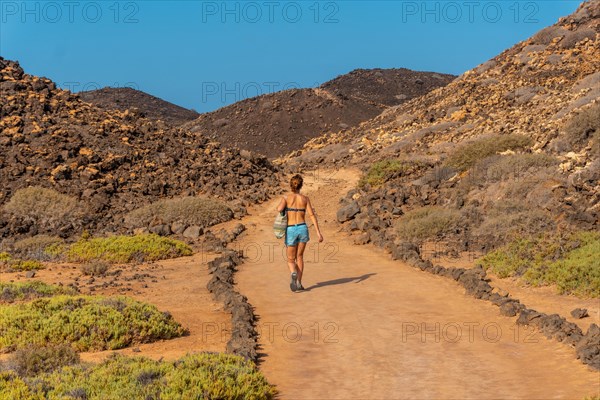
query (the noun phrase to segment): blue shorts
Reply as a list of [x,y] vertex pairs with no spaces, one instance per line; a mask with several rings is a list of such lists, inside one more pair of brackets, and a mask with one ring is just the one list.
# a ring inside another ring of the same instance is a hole
[[285,242],[286,246],[295,246],[299,243],[307,243],[309,240],[309,234],[307,225],[305,223],[301,224],[292,226],[288,226],[286,230]]

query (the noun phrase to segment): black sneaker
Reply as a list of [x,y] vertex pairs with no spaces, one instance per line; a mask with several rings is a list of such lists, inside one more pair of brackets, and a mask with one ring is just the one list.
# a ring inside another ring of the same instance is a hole
[[302,284],[298,282],[296,286],[296,288],[297,286],[296,291],[304,291],[305,289],[302,285]]
[[293,272],[291,275],[291,279],[290,286],[291,291],[295,292],[297,289],[296,283],[297,277],[297,272]]

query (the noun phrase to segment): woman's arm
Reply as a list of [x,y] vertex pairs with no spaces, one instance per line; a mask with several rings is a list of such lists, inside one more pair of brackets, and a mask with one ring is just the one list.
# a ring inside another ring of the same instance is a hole
[[319,242],[323,242],[324,239],[319,227],[317,218],[309,198],[307,196],[307,212],[316,229],[318,237],[319,237]]
[[282,197],[279,204],[277,208],[277,211],[280,212],[284,211],[286,207],[286,201],[285,197]]

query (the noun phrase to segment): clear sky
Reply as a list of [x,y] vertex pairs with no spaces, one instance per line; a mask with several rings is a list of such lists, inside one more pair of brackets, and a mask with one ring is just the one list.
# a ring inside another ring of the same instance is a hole
[[32,1],[0,0],[0,56],[20,62],[27,73],[49,77],[61,87],[77,91],[102,87],[134,87],[182,106],[202,112],[210,111],[247,97],[293,87],[313,87],[357,68],[403,68],[458,74],[465,72],[574,11],[581,2],[568,0],[498,1],[345,1],[88,1],[84,0]]

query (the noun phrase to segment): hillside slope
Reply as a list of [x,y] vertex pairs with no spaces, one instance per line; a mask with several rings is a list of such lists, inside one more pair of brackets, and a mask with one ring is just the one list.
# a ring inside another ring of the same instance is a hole
[[400,104],[408,100],[422,95],[437,87],[443,86],[456,77],[450,75],[412,71],[405,69],[376,69],[374,70],[356,70],[326,83],[315,89],[294,89],[264,95],[244,100],[210,113],[201,115],[198,119],[184,125],[185,128],[235,147],[258,152],[272,158],[300,148],[308,140],[325,132],[334,132],[347,129],[379,114],[388,106]]
[[83,101],[93,104],[105,110],[117,110],[124,111],[130,109],[136,109],[143,114],[146,118],[157,121],[160,120],[172,126],[177,126],[195,119],[200,115],[196,112],[179,106],[144,92],[130,88],[113,88],[107,87],[101,89],[77,93]]
[[[262,157],[226,147],[183,129],[171,129],[131,111],[105,111],[82,101],[78,96],[59,89],[50,80],[26,74],[18,63],[0,58],[0,144],[2,151],[0,162],[0,206],[6,203],[18,189],[34,186],[49,188],[71,196],[81,203],[85,216],[72,221],[64,221],[62,232],[51,232],[65,236],[83,228],[110,232],[121,230],[124,213],[161,198],[201,194],[208,194],[225,200],[262,201],[277,189],[277,169]],[[30,217],[16,218],[0,212],[0,237],[22,234],[45,233]]]
[[[559,134],[559,127],[578,110],[597,100],[600,95],[600,49],[598,45],[600,2],[593,0],[582,5],[573,15],[563,18],[556,24],[542,30],[531,38],[516,45],[474,69],[467,72],[449,84],[411,101],[392,108],[354,128],[337,134],[321,136],[306,144],[305,150],[318,150],[330,144],[328,151],[312,152],[312,156],[332,154],[337,160],[353,159],[359,161],[366,155],[373,153],[395,154],[408,147],[430,147],[438,143],[454,143],[488,133],[510,133],[525,134],[536,141],[535,149],[545,149]],[[341,148],[332,145],[341,143],[348,145]]]
[[336,166],[354,165],[363,169],[365,176],[358,188],[348,193],[338,217],[348,231],[361,233],[356,243],[372,242],[388,249],[404,240],[439,243],[436,253],[444,251],[454,254],[467,250],[487,251],[519,236],[566,234],[577,230],[594,231],[600,228],[600,0],[583,2],[577,11],[458,78],[446,86],[401,105],[393,107],[352,129],[315,138],[302,149],[276,161],[291,171],[323,165]]

